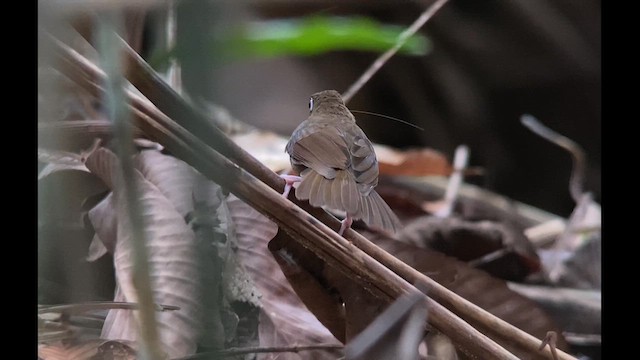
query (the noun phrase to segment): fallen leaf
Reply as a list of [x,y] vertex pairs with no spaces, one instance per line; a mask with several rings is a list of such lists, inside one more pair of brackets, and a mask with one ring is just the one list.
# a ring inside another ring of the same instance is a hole
[[[421,248],[378,235],[367,233],[367,237],[383,249],[457,294],[494,315],[506,321],[539,339],[543,339],[548,331],[556,331],[558,335],[562,333],[553,320],[539,307],[531,300],[509,289],[505,281],[493,277],[483,271],[470,267],[464,263],[435,251]],[[559,335],[557,345],[558,349],[567,350],[567,345],[564,339]]]
[[117,238],[117,214],[113,200],[113,193],[110,193],[95,206],[87,212],[87,216],[95,231],[95,234],[90,245],[88,257],[89,261],[94,261],[104,255],[105,251],[113,254],[115,249]]
[[89,172],[84,163],[83,155],[70,152],[57,150],[53,150],[38,148],[38,161],[48,164],[39,172],[38,181],[56,172],[66,170],[75,170]]
[[[140,172],[134,169],[133,176],[137,184],[139,205],[145,229],[149,270],[155,302],[180,307],[177,311],[158,313],[156,317],[160,339],[168,355],[174,357],[189,355],[195,353],[204,325],[203,306],[201,302],[202,292],[200,274],[204,273],[198,260],[201,251],[197,248],[194,234],[176,208],[155,185],[145,179]],[[132,241],[132,226],[127,216],[118,216],[116,224],[117,232],[114,253],[114,263],[118,288],[121,298],[116,294],[116,301],[138,302],[137,291],[132,281],[134,268]],[[106,149],[102,148],[93,153],[87,160],[87,167],[111,186],[114,191],[113,210],[116,214],[127,214],[127,204],[120,188],[114,187],[118,160],[114,154]],[[111,310],[107,318],[102,336],[108,339],[136,341],[135,321],[131,321],[131,312],[120,314],[123,310]],[[99,234],[101,224],[92,223]]]
[[102,339],[97,339],[82,342],[69,344],[60,342],[51,344],[42,345],[38,347],[38,356],[43,360],[133,360],[137,359],[136,352],[131,342],[106,340]]
[[98,339],[79,344],[67,344],[62,342],[40,345],[38,347],[38,357],[44,360],[83,360],[90,359],[98,353],[98,349],[103,340]]
[[407,225],[399,235],[401,241],[424,248],[438,251],[484,270],[499,278],[514,281],[521,281],[527,276],[540,270],[540,261],[535,249],[523,232],[515,226],[510,224],[491,221],[469,221],[456,217],[440,218],[432,216],[423,216],[415,219]]
[[183,161],[172,156],[166,155],[156,150],[145,150],[135,156],[134,165],[142,174],[144,178],[156,186],[160,191],[183,217],[194,210],[194,199],[205,203],[215,211],[219,205],[221,201],[219,197],[220,187],[200,174],[192,167]]
[[289,157],[284,150],[289,139],[268,131],[252,131],[247,133],[232,136],[233,141],[274,172],[279,172],[290,167],[290,162]]
[[[251,275],[256,286],[262,295],[260,299],[261,306],[259,332],[260,346],[282,346],[305,345],[334,343],[339,344],[331,334],[304,305],[293,290],[268,249],[267,244],[277,233],[277,225],[234,196],[229,196],[227,202],[234,225],[236,236],[238,258],[243,265]],[[259,354],[258,359],[278,359],[282,360],[293,359],[335,359],[338,353],[334,350],[314,350],[301,354],[291,353]]]
[[385,175],[424,176],[432,176],[436,175],[445,176],[451,175],[452,167],[445,155],[433,149],[427,148],[413,149],[402,151],[394,149],[390,147],[374,143],[374,147],[378,161],[380,174]]

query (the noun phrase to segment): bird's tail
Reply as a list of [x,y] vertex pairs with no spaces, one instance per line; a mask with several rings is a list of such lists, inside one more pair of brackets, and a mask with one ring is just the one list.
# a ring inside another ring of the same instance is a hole
[[301,200],[309,200],[310,205],[319,207],[324,206],[333,209],[345,211],[355,219],[362,219],[368,226],[381,228],[394,233],[400,228],[401,224],[398,218],[374,189],[368,195],[364,195],[359,192],[353,176],[347,171],[337,171],[335,179],[328,179],[311,169],[305,169],[301,175],[303,179],[296,188],[296,197]]
[[401,226],[401,222],[395,214],[375,190],[372,190],[368,196],[363,196],[360,205],[360,218],[368,225],[372,227],[378,227],[389,231],[393,233],[397,232]]

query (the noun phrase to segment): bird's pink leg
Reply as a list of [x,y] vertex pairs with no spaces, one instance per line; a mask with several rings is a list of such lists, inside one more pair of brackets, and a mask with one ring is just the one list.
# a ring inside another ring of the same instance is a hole
[[351,225],[353,221],[353,217],[352,219],[351,215],[347,214],[346,218],[342,221],[341,222],[341,226],[339,231],[338,234],[342,236],[345,230],[349,228],[350,228]]
[[280,177],[284,179],[286,183],[285,186],[282,196],[285,198],[287,198],[290,191],[294,183],[299,182],[303,179],[299,176],[291,175],[280,175]]

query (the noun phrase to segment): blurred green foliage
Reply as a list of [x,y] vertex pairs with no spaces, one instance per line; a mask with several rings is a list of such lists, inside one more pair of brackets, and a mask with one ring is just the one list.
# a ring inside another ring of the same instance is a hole
[[[312,17],[303,19],[275,20],[251,24],[244,31],[234,42],[232,49],[245,56],[269,57],[287,55],[298,55],[309,56],[337,50],[351,50],[383,52],[393,46],[396,40],[405,28],[399,26],[382,24],[371,19],[362,17]],[[429,49],[429,44],[425,36],[418,35],[409,39],[400,50],[400,53],[411,55],[425,55]]]
[[[250,23],[229,31],[222,39],[212,39],[210,47],[223,61],[228,61],[249,58],[268,58],[280,56],[312,56],[332,51],[349,50],[361,51],[384,52],[394,45],[398,37],[406,28],[401,26],[384,24],[365,17],[311,17],[299,19],[286,19],[272,20]],[[431,46],[427,38],[419,34],[411,37],[399,50],[400,54],[419,56],[427,54]],[[155,68],[164,66],[169,58],[176,55],[180,58],[180,49],[177,55],[174,50],[152,58],[151,62]]]

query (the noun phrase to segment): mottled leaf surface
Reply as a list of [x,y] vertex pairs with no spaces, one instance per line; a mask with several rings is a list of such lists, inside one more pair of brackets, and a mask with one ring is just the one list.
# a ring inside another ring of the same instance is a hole
[[[267,244],[277,233],[277,225],[234,196],[230,196],[227,202],[234,225],[238,250],[238,257],[253,279],[262,296],[260,300],[262,305],[260,316],[259,334],[261,346],[291,346],[297,344],[337,343],[336,339],[330,333],[303,304],[293,290],[268,249]],[[335,352],[317,350],[301,353],[259,354],[258,359],[335,359],[337,356]]]
[[[160,338],[169,356],[175,357],[189,355],[195,352],[203,324],[204,315],[200,300],[202,290],[199,279],[201,272],[194,234],[170,200],[153,184],[145,179],[140,172],[134,170],[134,177],[138,190],[138,199],[145,228],[145,239],[147,247],[149,269],[155,302],[181,307],[178,311],[156,313]],[[125,216],[127,204],[119,187],[111,187],[114,192],[113,211],[117,214],[116,239],[114,250],[114,261],[117,283],[122,296],[121,301],[138,302],[137,293],[132,281],[134,268],[132,226],[129,218]],[[111,186],[116,183],[114,171],[117,167],[117,157],[107,149],[99,149],[87,159],[87,167]],[[135,331],[131,329],[133,322],[128,314],[118,314],[121,310],[114,310],[109,313],[102,336],[109,339],[136,340]],[[109,224],[93,223],[97,233],[107,231],[101,227]]]

